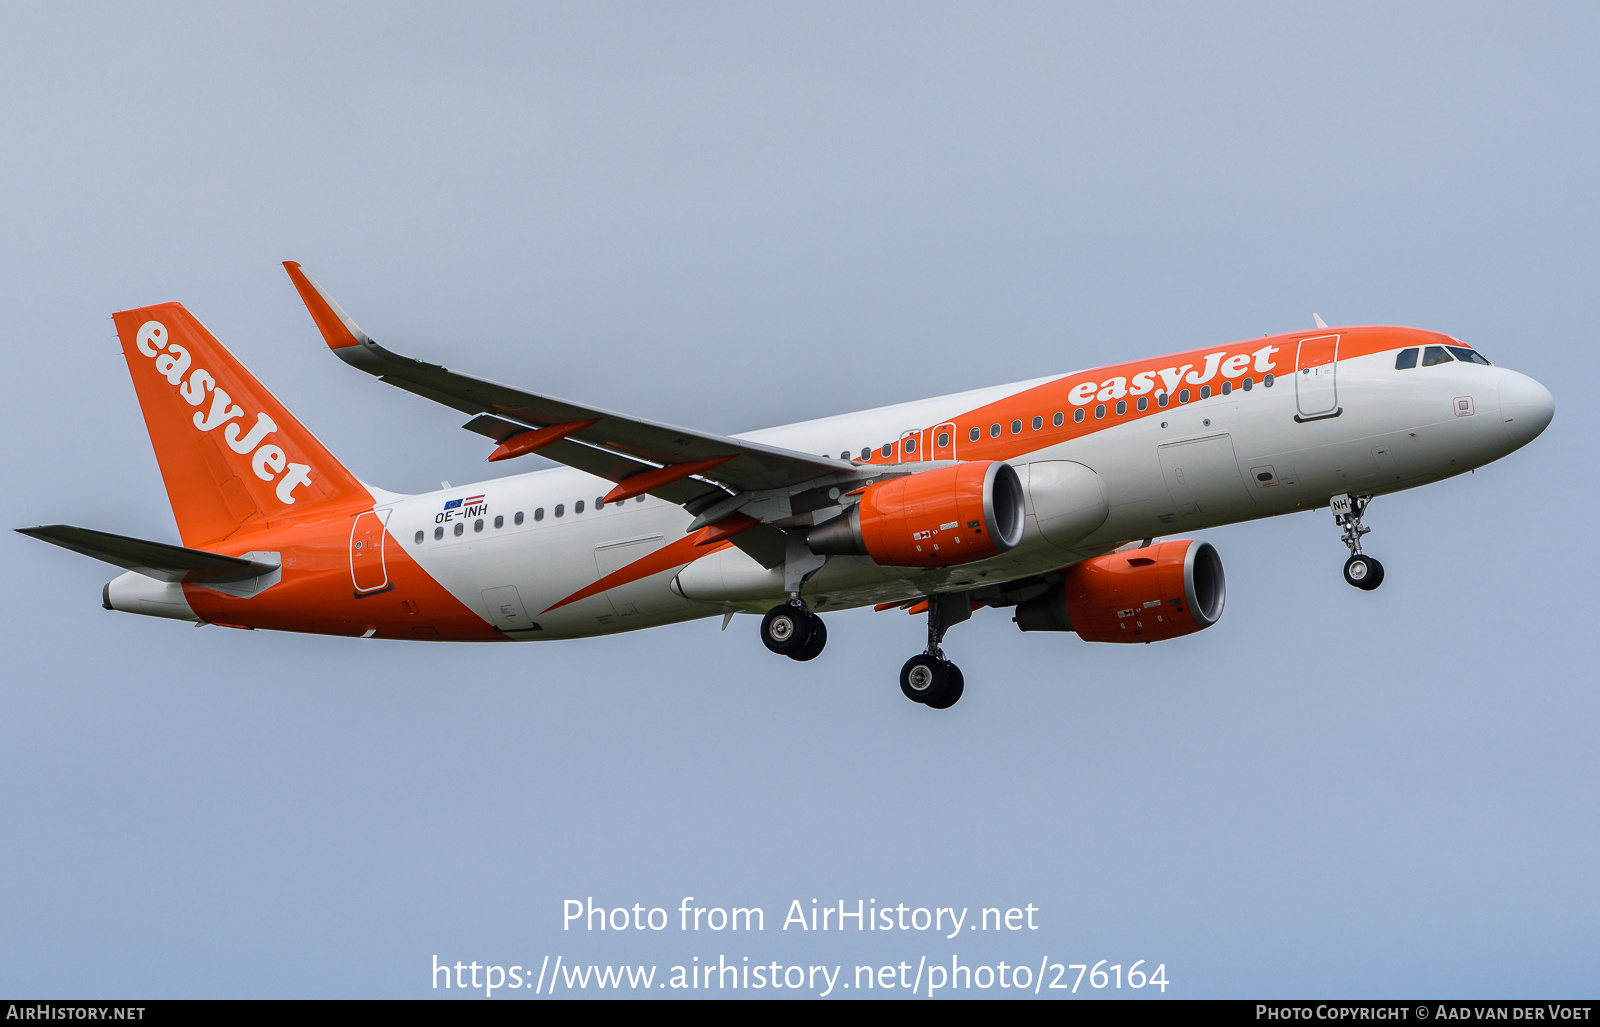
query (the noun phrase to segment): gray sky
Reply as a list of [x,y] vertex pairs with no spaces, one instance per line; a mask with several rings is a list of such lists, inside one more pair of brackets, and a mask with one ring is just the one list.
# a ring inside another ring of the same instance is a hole
[[[713,431],[733,431],[1310,325],[1396,322],[1451,332],[1552,388],[1558,415],[1533,446],[1475,474],[1373,503],[1367,548],[1388,567],[1382,589],[1362,594],[1340,580],[1343,551],[1326,511],[1206,532],[1228,567],[1229,608],[1215,629],[1153,647],[1111,647],[1018,632],[1003,613],[980,613],[946,641],[969,686],[948,716],[912,706],[894,685],[899,664],[921,646],[922,620],[864,611],[832,616],[827,654],[803,666],[769,656],[748,617],[566,644],[429,646],[195,628],[101,611],[107,568],[15,535],[0,545],[8,642],[0,737],[0,992],[60,996],[415,996],[428,990],[430,958],[535,966],[544,955],[603,962],[763,962],[1165,962],[1173,996],[1593,996],[1600,948],[1600,763],[1595,748],[1593,552],[1576,533],[1596,505],[1594,404],[1585,403],[1597,248],[1597,15],[1592,5],[933,6],[274,5],[232,8],[9,5],[0,16],[0,285],[7,300],[4,524],[66,523],[178,541],[109,313],[181,299],[363,479],[404,492],[501,473],[458,415],[369,380],[329,357],[276,261],[299,259],[379,341],[469,372]],[[791,899],[975,907],[1037,905],[1042,929],[1022,936],[806,936],[776,929]],[[771,919],[762,936],[564,935],[560,901],[588,895],[607,905],[762,905]]]

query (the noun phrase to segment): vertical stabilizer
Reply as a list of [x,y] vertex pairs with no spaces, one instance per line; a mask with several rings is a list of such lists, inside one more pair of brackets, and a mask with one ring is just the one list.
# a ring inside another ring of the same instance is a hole
[[372,505],[372,496],[339,462],[182,304],[169,303],[114,314],[114,320],[183,542],[190,547],[207,547],[235,534],[285,525],[293,521],[334,513],[334,505],[355,509]]

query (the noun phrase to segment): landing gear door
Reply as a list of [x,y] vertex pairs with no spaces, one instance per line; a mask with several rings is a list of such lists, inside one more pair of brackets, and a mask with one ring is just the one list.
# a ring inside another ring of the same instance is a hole
[[387,577],[384,554],[386,526],[391,510],[364,511],[355,518],[350,538],[349,551],[354,593],[358,597],[385,591],[391,587]]
[[1301,339],[1297,351],[1295,381],[1298,414],[1295,420],[1302,421],[1334,416],[1339,412],[1336,381],[1338,334]]

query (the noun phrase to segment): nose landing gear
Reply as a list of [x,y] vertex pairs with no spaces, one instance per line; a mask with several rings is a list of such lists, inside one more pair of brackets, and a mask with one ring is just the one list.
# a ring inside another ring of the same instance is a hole
[[1344,566],[1344,579],[1352,586],[1368,591],[1375,589],[1382,583],[1384,572],[1381,562],[1362,553],[1360,539],[1372,529],[1362,524],[1362,518],[1372,497],[1342,494],[1331,497],[1330,504],[1337,525],[1343,529],[1341,540],[1352,553]]
[[964,676],[958,667],[945,658],[939,644],[948,628],[971,617],[971,602],[965,593],[930,595],[928,602],[928,646],[925,652],[912,657],[902,667],[900,678],[902,692],[909,699],[935,709],[948,709],[960,699],[964,691]]

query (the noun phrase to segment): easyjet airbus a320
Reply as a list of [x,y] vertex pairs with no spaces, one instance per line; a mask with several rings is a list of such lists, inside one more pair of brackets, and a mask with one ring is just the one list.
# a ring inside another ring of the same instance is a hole
[[1088,642],[1145,643],[1197,632],[1218,622],[1225,596],[1222,562],[1210,543],[1165,535],[1329,506],[1350,552],[1343,574],[1358,589],[1377,588],[1384,569],[1360,547],[1370,498],[1460,474],[1509,454],[1538,436],[1554,416],[1552,395],[1532,378],[1493,365],[1471,346],[1435,331],[1379,326],[1316,328],[726,437],[653,422],[489,382],[391,352],[374,342],[295,262],[284,265],[326,341],[342,360],[393,385],[471,416],[465,427],[493,442],[492,462],[536,453],[564,465],[421,495],[396,495],[358,480],[264,388],[193,315],[176,302],[122,312],[113,317],[183,541],[182,547],[56,524],[23,532],[126,569],[102,593],[106,609],[226,626],[393,639],[503,641],[593,636],[736,612],[762,613],[762,642],[775,653],[802,662],[819,656],[828,637],[822,613],[867,605],[928,615],[928,648],[905,663],[900,687],[914,701],[943,710],[961,698],[964,677],[940,650],[946,631],[981,608],[1011,608],[1021,631],[1074,631]]

